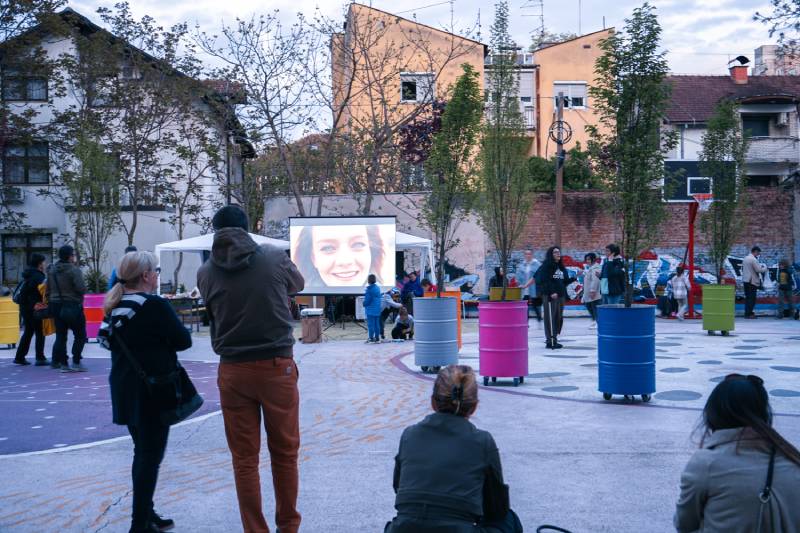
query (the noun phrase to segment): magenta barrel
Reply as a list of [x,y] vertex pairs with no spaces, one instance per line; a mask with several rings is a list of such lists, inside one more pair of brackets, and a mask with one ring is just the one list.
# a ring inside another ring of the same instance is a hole
[[526,301],[480,301],[479,306],[479,356],[480,372],[484,380],[484,385],[488,385],[490,378],[513,378],[515,386],[522,382],[528,374],[528,306]]
[[105,294],[86,294],[84,297],[84,313],[86,320],[86,326],[87,338],[96,340],[100,326],[103,320],[103,302],[105,298]]

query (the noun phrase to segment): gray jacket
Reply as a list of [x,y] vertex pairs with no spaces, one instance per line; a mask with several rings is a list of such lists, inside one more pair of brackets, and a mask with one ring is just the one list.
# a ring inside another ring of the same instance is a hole
[[745,283],[750,283],[754,285],[761,285],[761,279],[760,275],[767,271],[766,265],[759,263],[757,258],[752,253],[745,257],[742,263],[742,281]]
[[[674,524],[678,532],[727,533],[753,533],[757,531],[757,521],[761,504],[758,496],[764,487],[768,469],[770,447],[751,430],[746,430],[739,441],[740,428],[716,431],[706,439],[703,449],[697,451],[689,461],[681,477],[681,491],[674,518]],[[766,533],[800,533],[800,468],[778,452],[775,461],[771,499],[765,509],[761,532]]]
[[80,268],[71,263],[59,261],[49,267],[47,271],[46,290],[47,301],[52,303],[67,302],[73,302],[82,305],[84,295],[87,291],[85,280]]

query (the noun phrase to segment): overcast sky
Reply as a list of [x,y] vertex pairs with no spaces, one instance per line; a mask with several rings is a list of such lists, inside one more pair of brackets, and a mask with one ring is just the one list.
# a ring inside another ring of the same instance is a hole
[[[728,60],[743,54],[753,60],[753,51],[758,45],[770,43],[766,26],[751,19],[756,11],[768,11],[768,0],[654,0],[663,30],[663,39],[672,72],[684,74],[725,74]],[[299,11],[310,15],[317,7],[327,15],[334,16],[342,12],[347,3],[339,0],[135,0],[129,1],[136,16],[149,15],[165,26],[182,21],[197,23],[206,31],[212,32],[224,21],[232,21],[237,17],[248,17],[256,7],[263,12],[278,9],[288,22]],[[579,32],[579,3],[581,7],[581,33],[589,33],[603,28],[613,26],[621,27],[624,19],[640,2],[624,0],[544,0],[544,22],[548,30],[555,32]],[[450,27],[450,2],[439,0],[374,0],[370,3],[375,7],[437,27]],[[454,28],[472,28],[477,25],[479,9],[482,25],[482,41],[487,43],[495,2],[483,0],[453,0]],[[531,33],[541,26],[539,0],[510,0],[512,33],[519,45],[528,46]],[[70,7],[96,20],[95,9],[101,6],[113,6],[113,0],[69,0]]]

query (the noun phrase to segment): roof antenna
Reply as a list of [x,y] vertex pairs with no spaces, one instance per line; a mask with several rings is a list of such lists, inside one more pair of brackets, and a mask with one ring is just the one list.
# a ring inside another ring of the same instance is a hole
[[478,8],[477,21],[477,39],[480,43],[481,39],[481,15],[480,8]]

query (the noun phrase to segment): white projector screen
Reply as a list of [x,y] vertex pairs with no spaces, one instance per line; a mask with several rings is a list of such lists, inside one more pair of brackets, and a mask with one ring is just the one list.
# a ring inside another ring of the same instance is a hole
[[395,217],[310,217],[306,218],[290,218],[290,251],[292,260],[305,278],[305,290],[300,294],[317,295],[346,295],[363,294],[369,274],[375,274],[381,290],[387,290],[395,285],[395,242],[396,222]]

